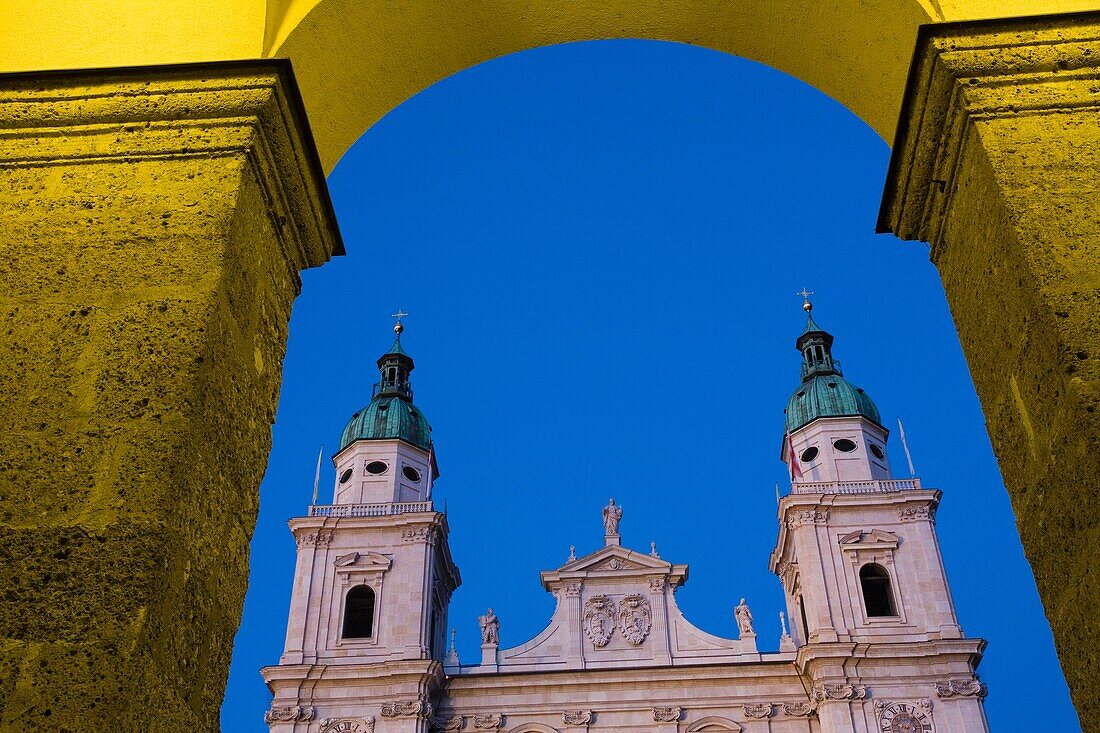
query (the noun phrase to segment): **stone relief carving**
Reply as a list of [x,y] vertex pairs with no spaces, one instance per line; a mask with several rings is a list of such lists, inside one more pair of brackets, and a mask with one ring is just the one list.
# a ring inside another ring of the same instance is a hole
[[577,597],[580,595],[582,587],[580,583],[569,583],[564,586],[565,597]]
[[388,703],[382,706],[380,711],[382,716],[388,718],[407,716],[414,716],[427,718],[431,716],[432,712],[432,708],[429,702],[422,700],[409,700],[407,701],[396,701]]
[[968,679],[964,680],[953,680],[941,682],[936,682],[934,686],[938,697],[943,698],[962,697],[971,696],[983,698],[988,694],[988,690],[987,686],[976,679]]
[[403,542],[428,542],[434,537],[434,526],[425,526],[423,527],[415,527],[403,529],[401,537]]
[[602,511],[605,530],[605,534],[610,536],[619,535],[618,526],[623,513],[621,506],[616,506],[613,498],[611,498],[608,505],[604,507]]
[[316,546],[320,547],[329,545],[334,537],[332,531],[319,531],[305,534],[299,537],[297,543],[299,547]]
[[657,722],[674,722],[679,721],[682,715],[683,709],[678,706],[672,706],[668,707],[657,707],[653,708],[653,719]]
[[478,715],[473,718],[473,723],[475,728],[483,730],[496,730],[501,728],[504,720],[504,715],[499,714],[488,714]]
[[593,711],[589,710],[571,710],[562,712],[563,724],[573,726],[589,725],[593,719]]
[[750,718],[765,719],[771,717],[774,709],[773,705],[769,703],[759,703],[755,704],[745,704],[744,709],[745,715]]
[[927,520],[935,523],[935,507],[929,504],[915,506],[903,506],[898,508],[899,517],[902,521],[913,520]]
[[662,592],[665,588],[667,582],[665,578],[659,577],[654,578],[650,578],[648,582],[651,591],[657,593]]
[[787,525],[789,529],[795,529],[808,523],[817,524],[824,524],[828,522],[829,513],[827,509],[823,510],[819,509],[805,509],[794,511],[789,513],[787,520]]
[[479,616],[478,620],[481,631],[483,644],[495,644],[499,645],[499,629],[500,623],[491,606],[485,615]]
[[270,710],[266,711],[264,715],[264,721],[269,725],[276,722],[284,722],[309,721],[313,719],[316,710],[310,706],[305,707],[299,706],[277,706],[273,705]]
[[753,617],[747,603],[745,598],[741,598],[739,604],[735,607],[734,612],[740,636],[755,635],[753,627]]
[[584,605],[583,621],[586,634],[596,647],[601,648],[607,645],[612,635],[614,628],[614,620],[615,606],[614,601],[605,595],[596,595],[589,598]]
[[600,570],[607,569],[613,570],[615,571],[625,569],[636,569],[636,567],[632,564],[625,562],[618,558],[611,558],[603,567],[595,568]]
[[458,715],[446,717],[436,716],[432,721],[432,726],[433,730],[449,733],[462,730],[465,722],[465,717]]
[[632,594],[625,597],[619,602],[618,625],[621,633],[632,645],[640,645],[649,634],[652,624],[652,615],[649,602],[645,597],[639,594]]
[[807,717],[811,715],[815,712],[815,706],[808,702],[797,702],[793,703],[783,703],[782,707],[785,715],[795,717]]
[[373,717],[366,718],[325,718],[320,721],[320,729],[321,733],[373,733],[375,726],[375,721]]
[[815,686],[811,692],[811,700],[817,702],[828,700],[857,700],[866,698],[867,688],[862,685],[857,685],[842,683],[837,684],[820,684]]

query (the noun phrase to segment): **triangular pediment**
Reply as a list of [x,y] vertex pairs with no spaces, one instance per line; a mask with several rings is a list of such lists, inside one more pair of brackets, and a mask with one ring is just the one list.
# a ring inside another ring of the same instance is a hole
[[618,545],[610,545],[588,555],[573,560],[558,568],[558,572],[617,572],[633,570],[671,570],[671,564],[657,557],[633,551]]
[[389,570],[392,561],[387,557],[378,553],[369,552],[353,552],[337,556],[333,564],[338,568],[348,570]]
[[899,539],[896,534],[880,529],[856,530],[840,537],[839,544],[846,549],[862,549],[897,548]]

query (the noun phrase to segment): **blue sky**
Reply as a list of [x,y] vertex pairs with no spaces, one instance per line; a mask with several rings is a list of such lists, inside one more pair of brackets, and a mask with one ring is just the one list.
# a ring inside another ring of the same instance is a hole
[[[796,290],[814,290],[815,319],[835,336],[834,352],[849,378],[873,396],[889,428],[902,415],[919,476],[944,493],[937,528],[960,619],[967,633],[990,641],[980,672],[991,691],[985,707],[993,731],[1018,723],[1018,699],[1042,699],[1045,730],[1079,730],[936,271],[923,245],[872,233],[890,150],[877,135],[842,106],[796,79],[740,58],[682,45],[640,41],[607,41],[549,47],[494,60],[444,80],[401,105],[364,134],[328,179],[349,255],[303,275],[303,291],[295,306],[274,440],[252,552],[252,577],[222,716],[226,730],[266,731],[261,717],[271,699],[256,670],[277,661],[283,645],[295,551],[285,520],[307,510],[319,443],[332,455],[346,420],[370,399],[376,359],[392,342],[392,311],[410,311],[403,343],[416,360],[416,401],[432,422],[442,476],[436,485],[437,504],[448,503],[452,551],[465,581],[450,605],[462,660],[476,662],[480,650],[476,616],[491,605],[500,617],[503,646],[519,644],[543,629],[554,607],[537,574],[602,545],[600,509],[611,495],[625,508],[621,529],[625,546],[647,551],[652,539],[665,559],[691,564],[691,578],[676,598],[690,621],[713,634],[737,636],[732,607],[744,596],[753,609],[761,650],[777,649],[782,592],[767,563],[777,532],[774,484],[787,478],[779,458],[785,402],[798,384],[799,356],[792,343],[805,323]],[[896,474],[906,475],[904,453],[895,435],[888,446]],[[334,470],[325,462],[321,498],[331,495]]]

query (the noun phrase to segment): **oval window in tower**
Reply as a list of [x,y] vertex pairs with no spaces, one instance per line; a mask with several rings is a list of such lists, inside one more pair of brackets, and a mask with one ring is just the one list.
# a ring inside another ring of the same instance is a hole
[[388,468],[387,464],[381,461],[373,461],[367,464],[366,469],[367,472],[374,475],[379,475],[385,473]]
[[353,474],[353,469],[347,468],[341,475],[339,481],[340,484],[344,484],[348,482],[351,478]]
[[415,482],[419,482],[421,478],[421,473],[414,468],[410,466],[403,466],[402,472],[406,479]]
[[842,438],[834,442],[833,445],[835,449],[841,452],[850,452],[856,450],[856,445],[852,440]]
[[806,449],[801,455],[800,460],[804,462],[812,462],[817,456],[820,450],[815,446]]
[[881,459],[885,459],[885,454],[882,448],[877,445],[872,443],[869,447],[870,451],[876,458]]

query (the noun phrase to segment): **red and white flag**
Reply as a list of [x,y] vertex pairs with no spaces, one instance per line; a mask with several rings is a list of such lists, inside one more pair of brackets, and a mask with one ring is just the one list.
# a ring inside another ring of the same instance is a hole
[[802,478],[802,473],[794,448],[792,435],[788,432],[788,448],[790,473],[792,482]]

